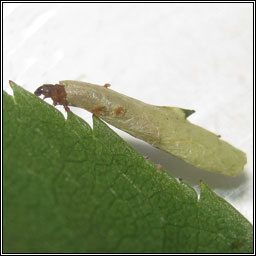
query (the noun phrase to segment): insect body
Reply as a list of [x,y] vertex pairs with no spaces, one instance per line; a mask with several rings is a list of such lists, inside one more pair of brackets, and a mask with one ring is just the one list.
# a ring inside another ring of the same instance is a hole
[[53,99],[54,104],[61,104],[66,107],[67,105],[79,107],[86,109],[110,124],[169,153],[201,169],[213,172],[234,176],[240,173],[247,161],[245,153],[237,149],[228,143],[220,139],[219,136],[203,128],[188,122],[187,117],[195,111],[173,107],[159,106],[151,105],[111,90],[108,86],[101,86],[83,82],[66,80],[57,85],[52,85],[52,93],[49,93],[49,85],[44,85],[38,88],[35,93],[38,96],[42,94]]

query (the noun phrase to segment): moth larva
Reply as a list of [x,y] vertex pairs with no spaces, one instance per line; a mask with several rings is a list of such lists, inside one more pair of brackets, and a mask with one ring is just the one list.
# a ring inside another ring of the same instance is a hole
[[187,117],[195,111],[173,107],[159,106],[150,105],[135,99],[114,91],[109,88],[109,83],[103,86],[77,81],[67,80],[55,85],[45,85],[41,86],[35,91],[35,95],[39,96],[43,94],[44,98],[51,97],[53,101],[54,105],[59,104],[67,108],[68,105],[84,108],[102,119],[108,123],[132,135],[149,143],[154,146],[167,152],[201,169],[231,176],[235,176],[243,171],[244,166],[247,161],[245,153],[237,149],[225,141],[221,140],[219,136],[203,128],[188,122]]

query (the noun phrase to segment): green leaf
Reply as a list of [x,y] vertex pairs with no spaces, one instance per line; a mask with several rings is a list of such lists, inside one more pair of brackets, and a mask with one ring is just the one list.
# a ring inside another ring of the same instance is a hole
[[94,117],[93,129],[81,119],[72,113],[67,114],[69,119],[65,120],[61,113],[38,98],[11,82],[14,93],[13,97],[4,92],[3,119],[4,128],[3,159],[3,253],[144,253],[249,253],[253,252],[253,226],[229,204],[210,190],[206,184],[201,183],[200,201],[194,189],[184,182],[179,182],[164,170],[157,170],[151,162],[146,160],[99,119]]

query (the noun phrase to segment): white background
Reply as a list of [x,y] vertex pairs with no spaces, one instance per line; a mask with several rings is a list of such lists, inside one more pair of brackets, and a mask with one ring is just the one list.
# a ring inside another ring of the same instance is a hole
[[[116,129],[121,136],[144,155],[150,156],[151,160],[162,165],[174,175],[190,183],[198,190],[200,178],[211,187],[215,192],[223,197],[252,222],[253,218],[253,128],[252,72],[253,54],[253,5],[248,3],[197,3],[135,4],[130,3],[116,4],[105,3],[101,4],[55,4],[51,3],[37,4],[9,4],[4,4],[4,81],[3,88],[9,92],[8,80],[12,80],[31,92],[44,83],[56,83],[60,80],[72,79],[101,84],[110,83],[112,89],[151,104],[181,107],[196,110],[189,120],[220,135],[224,139],[247,153],[248,161],[244,173],[235,178],[210,173],[199,170]],[[72,111],[81,116],[91,124],[91,114],[84,110],[71,108]]]

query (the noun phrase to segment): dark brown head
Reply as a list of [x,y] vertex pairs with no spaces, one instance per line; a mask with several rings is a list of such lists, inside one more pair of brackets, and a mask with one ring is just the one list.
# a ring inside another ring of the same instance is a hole
[[45,84],[43,85],[38,88],[37,89],[34,93],[36,96],[44,95],[45,96],[44,98],[52,97],[51,96],[51,92],[53,89],[54,85],[52,84]]
[[56,85],[50,84],[45,84],[41,86],[33,93],[37,96],[44,95],[44,99],[46,98],[50,98],[53,100],[53,104],[56,105],[62,105],[67,108],[68,104],[66,97],[67,95],[64,86],[59,84],[54,84]]

